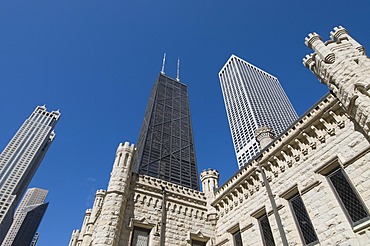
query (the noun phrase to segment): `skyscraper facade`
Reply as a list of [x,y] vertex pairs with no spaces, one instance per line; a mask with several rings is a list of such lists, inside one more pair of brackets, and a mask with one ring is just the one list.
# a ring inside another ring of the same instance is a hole
[[47,195],[48,191],[43,189],[37,188],[32,188],[27,190],[27,191],[20,203],[15,213],[13,222],[1,246],[24,245],[30,245],[35,236],[38,227],[46,210],[48,203],[44,203],[45,199]]
[[135,157],[135,171],[141,174],[147,175],[198,190],[199,188],[196,159],[194,145],[189,103],[188,98],[187,85],[183,84],[177,79],[173,79],[167,76],[162,72],[158,77],[151,92],[144,118],[137,145],[137,153]]
[[12,222],[15,208],[20,200],[47,151],[54,139],[55,135],[53,130],[60,117],[60,112],[56,111],[48,112],[45,106],[38,106],[27,120],[23,124],[0,155],[0,240],[3,240]]
[[282,133],[298,116],[285,93],[277,78],[258,68],[236,56],[232,55],[220,71],[219,76],[230,128],[239,167],[246,165],[260,150],[259,146],[255,138],[255,130],[260,127],[267,126],[273,129],[276,136]]

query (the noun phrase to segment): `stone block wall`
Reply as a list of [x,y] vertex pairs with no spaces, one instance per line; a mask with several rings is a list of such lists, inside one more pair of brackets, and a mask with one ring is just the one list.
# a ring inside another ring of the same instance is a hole
[[363,133],[355,130],[355,123],[348,117],[338,101],[333,95],[329,95],[271,145],[249,166],[241,170],[220,188],[212,205],[217,209],[218,219],[216,227],[216,245],[233,245],[233,233],[240,229],[243,245],[263,245],[258,218],[267,213],[273,236],[276,245],[282,245],[277,223],[267,194],[265,185],[258,170],[258,165],[262,165],[264,169],[275,200],[285,234],[289,245],[300,245],[304,244],[288,200],[296,194],[300,195],[316,232],[320,245],[369,245],[369,221],[353,227],[347,217],[326,176],[329,171],[341,166],[368,209],[370,205],[369,178],[370,172],[368,165],[370,158],[370,150],[369,141]]
[[213,245],[211,240],[214,236],[214,228],[207,219],[207,206],[206,198],[204,193],[148,176],[135,175],[131,185],[131,191],[125,212],[119,245],[130,245],[134,226],[150,229],[150,245],[160,245],[160,238],[162,219],[162,192],[164,187],[166,204],[165,208],[164,245],[179,245],[184,246],[191,245],[191,239],[207,242],[207,245]]

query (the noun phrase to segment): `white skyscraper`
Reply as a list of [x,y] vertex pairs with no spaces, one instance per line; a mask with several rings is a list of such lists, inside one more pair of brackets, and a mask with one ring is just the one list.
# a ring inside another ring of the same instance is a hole
[[219,77],[233,141],[239,168],[247,164],[260,149],[258,144],[255,139],[255,130],[260,127],[267,126],[273,129],[275,135],[278,135],[286,129],[292,122],[298,118],[296,113],[280,84],[277,78],[256,67],[236,56],[232,55],[223,67],[219,73]]
[[38,106],[27,120],[23,124],[0,155],[0,242],[4,238],[6,233],[11,225],[15,208],[30,182],[40,163],[45,155],[53,140],[55,135],[53,130],[60,116],[60,111],[47,112],[46,106]]
[[6,246],[19,245],[20,243],[24,245],[30,245],[35,236],[36,231],[46,210],[48,203],[44,203],[45,199],[47,195],[48,191],[43,189],[37,188],[29,188],[20,203],[15,213],[13,222],[4,240],[1,245]]

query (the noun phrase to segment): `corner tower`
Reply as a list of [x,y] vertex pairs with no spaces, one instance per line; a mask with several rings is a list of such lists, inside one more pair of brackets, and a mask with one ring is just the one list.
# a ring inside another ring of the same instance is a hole
[[302,63],[313,72],[323,84],[326,84],[332,92],[341,102],[347,110],[350,115],[363,129],[367,136],[370,136],[370,61],[365,52],[365,48],[350,36],[347,31],[341,26],[335,28],[330,34],[330,39],[324,43],[319,35],[315,33],[310,33],[306,38],[305,42],[308,47],[314,50],[314,53],[307,55]]
[[137,145],[137,153],[134,160],[135,172],[164,180],[197,190],[199,189],[196,159],[194,145],[187,86],[179,81],[179,78],[173,79],[165,75],[163,71],[159,75],[153,87],[145,114]]

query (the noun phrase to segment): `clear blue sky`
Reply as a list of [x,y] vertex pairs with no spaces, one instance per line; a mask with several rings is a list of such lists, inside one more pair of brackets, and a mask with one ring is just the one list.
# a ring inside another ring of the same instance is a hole
[[212,166],[221,172],[221,184],[237,171],[237,166],[217,74],[232,53],[278,77],[299,116],[328,91],[302,63],[302,58],[311,51],[304,45],[304,38],[310,32],[317,31],[326,41],[333,26],[343,25],[362,44],[369,49],[370,0],[336,1],[287,1],[244,1],[190,0],[186,1],[64,0],[1,0],[0,5],[0,73],[1,90],[0,99],[0,148],[4,148],[16,131],[37,105],[46,104],[49,110],[61,109],[62,116],[56,128],[57,136],[33,180],[31,185],[49,190],[47,201],[51,203],[39,229],[40,235],[39,246],[52,246],[67,245],[73,229],[80,228],[85,210],[92,206],[95,190],[106,189],[117,145],[121,142],[136,142],[151,88],[160,70],[163,53],[167,52],[166,74],[175,78],[177,56],[181,58],[181,80],[189,86],[189,94],[199,171]]

